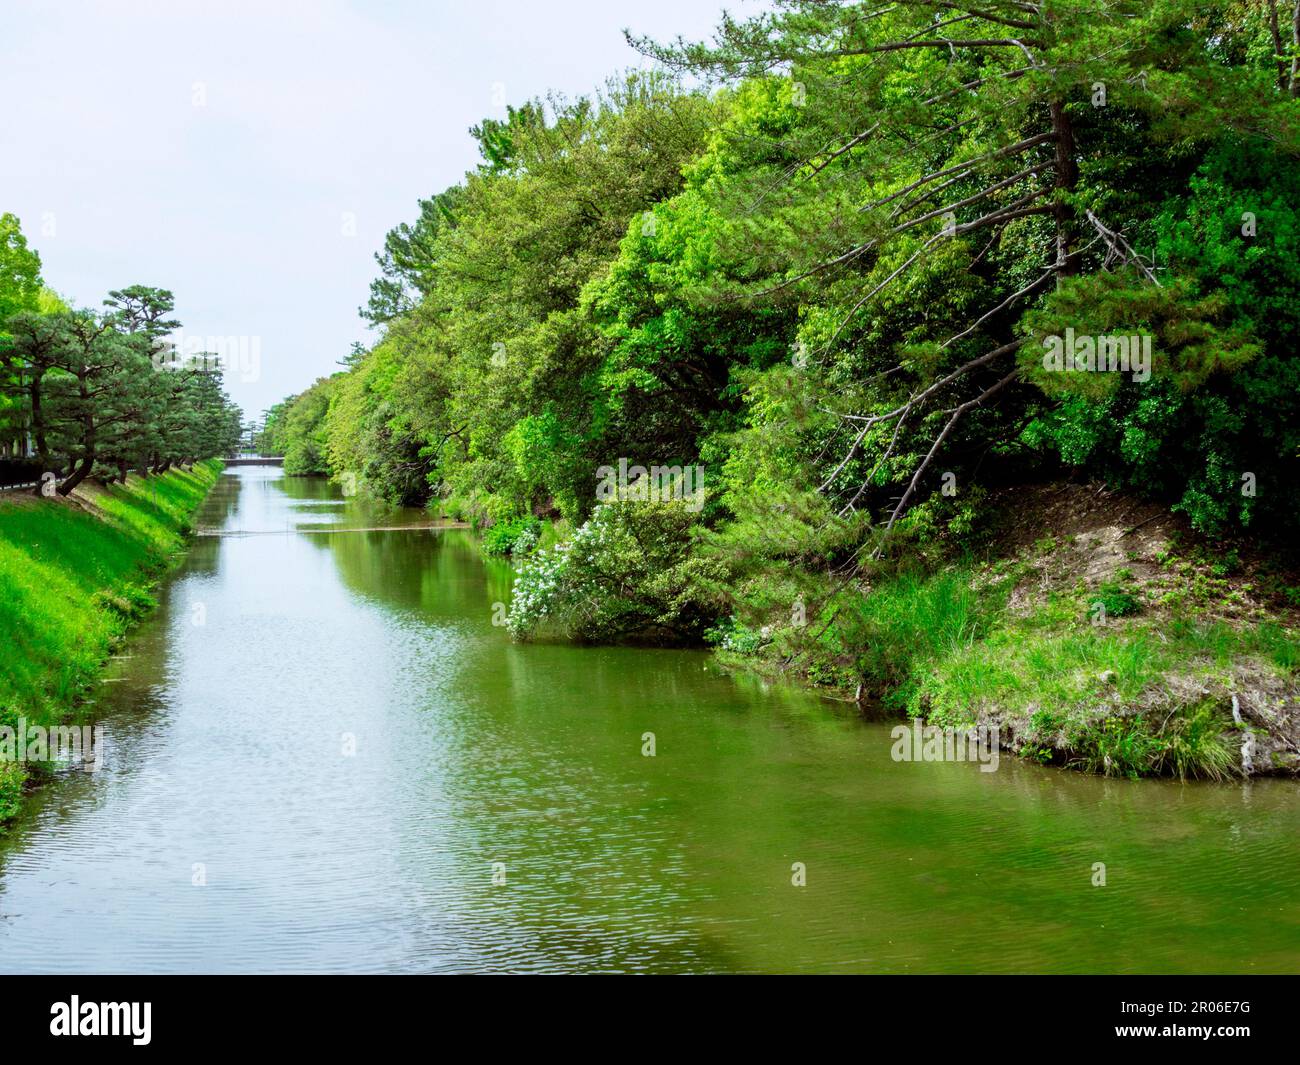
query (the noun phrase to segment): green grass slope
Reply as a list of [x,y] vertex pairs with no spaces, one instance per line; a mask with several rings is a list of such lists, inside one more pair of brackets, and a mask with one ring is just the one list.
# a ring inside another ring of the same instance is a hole
[[[13,493],[0,496],[0,725],[14,727],[21,716],[31,725],[52,725],[69,719],[113,648],[119,643],[132,623],[155,605],[150,590],[171,565],[189,533],[192,516],[217,479],[222,464],[215,460],[105,489],[89,485],[69,502]],[[0,822],[16,813],[27,774],[21,763],[0,760]]]
[[723,647],[722,660],[770,673],[777,669],[838,694],[871,697],[895,714],[957,729],[995,726],[1009,750],[1034,760],[1117,776],[1159,775],[1214,779],[1253,774],[1300,775],[1300,578],[1269,555],[1209,548],[1162,509],[1077,484],[1018,489],[1007,494],[993,539],[985,548],[926,569],[866,576],[837,599],[833,626],[819,617],[794,630],[775,612],[765,632],[732,633]]

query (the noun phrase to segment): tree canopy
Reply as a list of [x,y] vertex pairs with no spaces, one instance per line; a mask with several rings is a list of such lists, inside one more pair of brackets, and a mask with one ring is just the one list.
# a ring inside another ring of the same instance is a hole
[[64,474],[57,491],[69,495],[87,476],[124,480],[132,469],[146,474],[228,453],[238,445],[242,414],[223,392],[221,374],[202,360],[177,361],[165,338],[181,324],[171,317],[175,299],[170,291],[138,284],[110,292],[101,311],[73,309],[43,288],[39,276],[40,259],[28,249],[12,214],[0,218],[4,266],[0,271],[0,305],[6,312],[0,323],[0,438],[17,441],[16,452],[23,455],[30,446],[40,470]]
[[406,504],[435,500],[489,525],[536,514],[582,523],[594,513],[599,466],[702,463],[710,490],[694,547],[738,572],[800,568],[842,573],[918,539],[934,542],[969,528],[988,485],[1085,473],[1167,503],[1205,534],[1291,535],[1300,516],[1292,491],[1300,442],[1296,205],[1300,191],[1300,8],[1268,0],[1036,0],[853,2],[783,0],[755,18],[724,19],[711,43],[632,41],[657,64],[586,99],[533,101],[474,128],[483,162],[388,236],[367,315],[383,337],[344,371],[292,401],[280,421],[317,472],[353,474],[365,491]]

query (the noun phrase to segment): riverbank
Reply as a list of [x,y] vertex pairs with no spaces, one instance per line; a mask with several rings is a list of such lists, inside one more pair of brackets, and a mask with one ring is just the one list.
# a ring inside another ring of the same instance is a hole
[[[1282,934],[1300,875],[1300,792],[1287,780],[1260,780],[1249,789],[1120,784],[1091,774],[1046,771],[1008,755],[991,774],[972,765],[894,761],[891,729],[792,685],[726,677],[700,650],[509,643],[494,616],[509,596],[509,564],[483,561],[479,544],[466,530],[327,536],[281,535],[195,540],[145,621],[95,691],[106,756],[98,774],[68,772],[28,797],[23,814],[0,839],[0,953],[6,972],[793,972],[1283,972],[1298,968],[1294,937]],[[249,467],[221,476],[199,516],[230,531],[424,522],[417,510],[379,521],[364,500],[346,498],[331,484]],[[1110,886],[1095,887],[1097,862],[1106,864]],[[201,601],[207,624],[191,623]]]
[[718,652],[727,665],[799,680],[841,698],[878,701],[889,713],[951,728],[996,728],[1007,750],[1035,761],[1114,776],[1167,776],[1221,780],[1246,775],[1300,775],[1300,577],[1277,557],[1242,544],[1211,549],[1167,510],[1088,484],[1019,486],[989,507],[989,532],[980,549],[926,568],[862,577],[838,596],[836,626],[825,626],[810,616],[802,627],[776,614],[767,629],[732,627]]
[[1215,779],[1261,775],[1300,775],[1300,574],[1292,557],[1245,540],[1207,542],[1167,508],[1093,483],[1018,484],[986,499],[960,538],[916,535],[881,562],[859,556],[857,572],[819,570],[812,560],[781,560],[746,571],[725,567],[693,540],[689,514],[665,525],[672,509],[636,504],[586,525],[550,551],[562,533],[533,519],[489,527],[482,538],[485,554],[512,554],[520,565],[507,626],[516,638],[608,643],[691,636],[685,626],[710,613],[736,611],[703,631],[724,665],[807,685],[831,697],[878,705],[885,713],[955,730],[995,730],[1003,750],[1035,761],[1109,775]]
[[[29,727],[76,723],[98,672],[133,624],[156,605],[151,592],[172,565],[192,531],[192,517],[220,475],[222,462],[212,460],[141,480],[133,475],[125,485],[84,484],[68,500],[40,498],[26,493],[0,495],[0,628],[10,645],[0,662],[0,726],[15,727],[22,717]],[[0,823],[17,813],[24,789],[30,785],[28,767],[21,762],[0,760]]]

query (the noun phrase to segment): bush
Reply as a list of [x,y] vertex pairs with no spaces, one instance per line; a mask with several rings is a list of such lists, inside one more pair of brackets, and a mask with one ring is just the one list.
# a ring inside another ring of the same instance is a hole
[[763,632],[749,627],[734,616],[729,616],[721,621],[715,626],[706,629],[704,636],[706,642],[722,650],[744,655],[751,655],[757,652],[765,641]]
[[485,553],[492,556],[525,555],[535,547],[540,537],[541,525],[539,520],[529,515],[507,521],[498,522],[484,530],[482,547]]
[[0,760],[0,824],[15,816],[19,808],[23,791],[24,777],[21,764],[17,762]]
[[1109,582],[1101,585],[1097,594],[1093,599],[1091,605],[1093,609],[1098,603],[1103,607],[1106,617],[1121,617],[1134,615],[1140,612],[1140,605],[1137,599],[1117,583]]
[[692,533],[697,517],[684,503],[621,500],[597,506],[589,520],[566,543],[536,552],[520,566],[507,624],[513,637],[523,639],[545,634],[591,642],[637,641],[667,644],[700,643],[717,612],[707,587],[723,578],[721,565],[694,555]]

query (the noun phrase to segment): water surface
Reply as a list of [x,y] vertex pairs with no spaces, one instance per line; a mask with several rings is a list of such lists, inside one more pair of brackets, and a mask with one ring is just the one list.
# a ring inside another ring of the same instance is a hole
[[[852,707],[720,672],[704,652],[513,645],[492,622],[493,604],[509,600],[510,567],[484,561],[465,530],[345,531],[424,523],[424,514],[375,512],[322,483],[251,466],[224,475],[199,522],[238,535],[202,538],[101,686],[96,708],[108,736],[102,771],[68,774],[36,795],[0,847],[0,971],[1264,972],[1300,970],[1300,789],[1283,780],[1228,786],[1104,780],[1004,759],[994,774],[966,764],[892,762],[889,725],[864,723]],[[1106,863],[1106,887],[1092,886],[1095,862]],[[806,887],[791,884],[795,862],[806,868]],[[655,757],[643,756],[644,734],[654,733]]]

